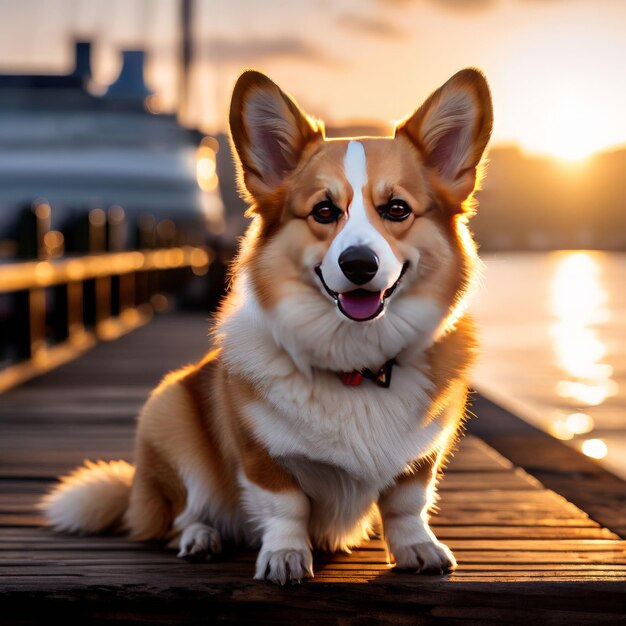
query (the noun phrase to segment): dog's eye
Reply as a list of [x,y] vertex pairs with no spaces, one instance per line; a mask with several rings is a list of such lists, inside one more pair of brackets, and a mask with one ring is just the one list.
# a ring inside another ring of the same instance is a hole
[[385,205],[378,208],[380,215],[385,219],[392,221],[402,221],[408,218],[412,213],[411,209],[405,201],[398,199],[392,199]]
[[315,205],[311,213],[311,215],[318,223],[325,224],[331,223],[337,220],[343,212],[329,200],[325,200]]

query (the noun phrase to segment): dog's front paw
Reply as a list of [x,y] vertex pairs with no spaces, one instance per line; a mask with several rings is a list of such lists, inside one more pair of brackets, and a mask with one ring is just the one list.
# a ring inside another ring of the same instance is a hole
[[411,570],[421,573],[440,574],[454,569],[458,566],[452,553],[446,545],[442,543],[433,541],[425,541],[410,545],[394,550],[394,554],[396,562],[396,569]]
[[283,585],[288,581],[292,583],[300,583],[304,578],[313,578],[312,557],[311,549],[305,548],[300,549],[285,549],[271,551],[262,549],[257,559],[256,568],[254,579],[259,580],[268,580],[278,584]]
[[221,538],[219,532],[211,527],[201,523],[194,523],[184,529],[180,537],[179,544],[179,552],[177,556],[180,558],[199,558],[210,559],[213,554],[217,554],[221,552]]

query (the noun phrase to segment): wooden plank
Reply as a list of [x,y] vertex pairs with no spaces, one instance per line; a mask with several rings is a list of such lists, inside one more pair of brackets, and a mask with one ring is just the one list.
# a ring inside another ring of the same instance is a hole
[[[540,564],[549,564],[557,571],[562,564],[595,564],[609,571],[613,565],[626,566],[626,550],[610,545],[611,541],[571,541],[545,542],[528,540],[508,542],[470,541],[448,542],[459,563],[459,572],[468,564],[500,564],[506,566],[525,564],[533,568]],[[83,574],[99,568],[107,570],[114,566],[116,572],[121,573],[128,568],[131,573],[152,565],[159,569],[166,565],[168,572],[187,565],[177,560],[173,551],[158,550],[153,552],[146,550],[140,553],[123,545],[116,547],[104,546],[102,550],[93,552],[93,548],[88,545],[82,550],[76,545],[72,551],[67,548],[30,550],[26,559],[23,549],[3,550],[1,554],[2,562],[0,576],[27,575],[31,569],[56,574],[67,572],[77,566]],[[334,567],[342,565],[388,568],[383,550],[366,550],[356,549],[350,554],[316,554],[314,560],[318,567],[330,564]],[[214,559],[212,564],[220,571],[236,572],[238,564],[249,563],[251,570],[256,557],[254,552],[247,551],[234,553]],[[617,572],[626,580],[625,568],[618,568]],[[575,577],[575,572],[570,571],[569,576]]]
[[[545,518],[534,515],[525,516],[512,514],[500,515],[488,512],[447,516],[439,515],[433,518],[432,526],[438,535],[448,527],[471,529],[464,533],[468,536],[481,533],[485,529],[484,537],[490,537],[501,528],[501,536],[507,536],[508,528],[515,528],[526,529],[528,536],[532,537],[533,529],[546,529],[546,534],[552,537],[552,533],[561,532],[559,536],[563,536],[578,529],[600,529],[599,524],[587,518],[571,519],[565,515],[560,518]],[[45,521],[42,516],[32,511],[23,512],[19,510],[14,512],[0,512],[0,526],[25,528],[30,527],[39,528]],[[459,527],[459,519],[463,520],[463,525]],[[613,534],[604,528],[602,531]]]
[[[122,545],[115,547],[104,546],[99,549],[91,546],[82,549],[77,546],[70,546],[62,550],[49,547],[38,547],[34,550],[29,546],[15,545],[12,550],[3,550],[0,555],[3,561],[0,571],[0,576],[10,577],[16,574],[16,567],[37,566],[42,573],[44,568],[62,567],[64,572],[69,572],[71,567],[77,567],[82,570],[83,566],[100,567],[104,572],[117,571],[117,565],[127,563],[132,571],[134,566],[154,566],[156,572],[170,572],[170,568],[183,565],[173,551],[133,548]],[[456,554],[459,564],[459,572],[479,569],[486,575],[504,571],[538,571],[544,569],[557,570],[575,578],[578,572],[591,571],[597,572],[606,571],[618,572],[626,580],[626,564],[621,556],[613,554],[607,559],[605,552],[569,552],[563,557],[552,552],[532,553],[521,551],[482,553],[459,550]],[[326,558],[318,555],[314,557],[314,569],[368,569],[389,568],[384,552],[362,553],[349,557]],[[209,562],[216,567],[217,574],[242,572],[245,565],[245,572],[254,571],[255,553],[245,553],[234,557],[223,556],[215,557]]]
[[524,473],[521,473],[514,470],[504,470],[487,472],[481,471],[472,471],[454,472],[446,473],[439,483],[438,486],[439,491],[481,491],[486,489],[513,490],[533,490],[540,486],[536,480]]
[[[596,606],[589,604],[589,596],[581,598],[580,585],[573,583],[536,585],[522,582],[498,584],[498,594],[491,586],[460,582],[442,582],[441,577],[419,577],[404,574],[384,573],[372,579],[368,585],[351,589],[314,580],[299,588],[282,588],[256,582],[230,579],[225,575],[223,583],[205,583],[198,568],[191,577],[178,572],[159,577],[150,571],[141,573],[134,585],[121,585],[112,572],[102,577],[100,572],[78,576],[50,576],[51,587],[61,590],[57,596],[68,600],[67,590],[82,589],[93,602],[114,598],[117,604],[125,598],[130,600],[147,597],[155,606],[160,598],[172,606],[183,599],[199,610],[203,598],[209,611],[204,614],[205,621],[222,601],[233,614],[241,609],[242,605],[267,606],[275,611],[277,606],[301,610],[301,620],[315,612],[319,603],[332,610],[335,618],[347,609],[363,611],[364,616],[371,615],[371,611],[389,612],[394,616],[404,611],[414,616],[441,607],[481,607],[485,616],[491,615],[487,609],[508,609],[512,607],[528,605],[525,613],[526,619],[539,615],[536,610],[557,612],[553,617],[557,619],[561,616],[558,612],[566,612],[570,623],[579,624],[574,615],[612,615],[614,620],[623,615],[623,585],[616,582],[585,582],[588,593],[602,598],[603,602]],[[26,592],[38,584],[37,578],[25,576],[22,587]],[[98,590],[89,592],[97,576],[102,580]],[[7,587],[8,591],[17,591],[16,587]]]
[[433,525],[439,527],[449,525],[456,526],[461,521],[468,526],[476,525],[488,527],[492,526],[501,527],[515,526],[538,527],[577,527],[599,527],[598,523],[589,518],[581,517],[572,517],[565,512],[560,515],[554,513],[542,515],[541,511],[529,514],[514,512],[474,511],[464,512],[453,511],[448,515],[441,512],[433,518]]
[[481,526],[477,525],[469,526],[439,526],[435,522],[432,526],[438,538],[445,542],[451,539],[468,538],[499,539],[548,539],[552,540],[563,539],[619,539],[618,535],[604,528],[590,527],[533,526]]
[[478,435],[492,447],[498,450],[517,465],[522,467],[545,485],[559,492],[586,511],[593,517],[622,536],[626,536],[626,483],[604,469],[597,462],[584,456],[538,429],[478,393],[473,400],[473,410],[480,414],[480,419],[469,421],[469,431]]
[[[549,525],[545,523],[541,525],[531,523],[521,526],[499,524],[490,526],[474,524],[456,525],[442,525],[435,519],[431,526],[438,538],[443,542],[453,538],[521,539],[619,539],[618,535],[596,525],[583,526],[577,525],[556,525],[561,520],[554,520],[555,524]],[[0,526],[27,526],[38,528],[46,522],[42,515],[30,512],[26,513],[19,510],[13,513],[3,512],[0,508]],[[0,550],[2,543],[2,535],[0,535]]]

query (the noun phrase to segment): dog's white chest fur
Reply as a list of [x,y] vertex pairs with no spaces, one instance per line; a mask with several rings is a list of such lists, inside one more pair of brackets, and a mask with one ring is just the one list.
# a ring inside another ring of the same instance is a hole
[[392,388],[384,389],[364,380],[360,387],[344,386],[335,374],[315,372],[313,381],[302,380],[300,376],[273,379],[264,390],[266,396],[264,400],[248,404],[247,409],[257,434],[273,456],[282,459],[299,458],[338,467],[356,479],[366,481],[380,488],[390,483],[403,469],[408,462],[432,450],[443,429],[437,421],[424,427],[420,424],[428,401],[426,390],[429,385],[427,379],[416,369],[395,367]]
[[295,474],[299,463],[316,462],[328,467],[336,467],[358,481],[365,481],[376,489],[383,489],[413,460],[430,453],[444,434],[439,419],[423,426],[423,416],[430,402],[429,394],[432,384],[422,369],[406,364],[394,367],[391,388],[383,388],[366,379],[358,386],[345,386],[334,372],[315,369],[308,375],[300,371],[285,350],[276,343],[266,316],[248,291],[245,302],[222,326],[224,351],[223,356],[226,367],[255,386],[258,400],[246,404],[247,417],[256,435],[273,456],[286,462]]

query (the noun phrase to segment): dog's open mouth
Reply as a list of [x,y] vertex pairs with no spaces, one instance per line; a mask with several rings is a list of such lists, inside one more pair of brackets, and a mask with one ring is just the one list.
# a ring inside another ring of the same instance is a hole
[[399,276],[395,283],[390,287],[383,291],[372,291],[361,288],[342,293],[338,293],[330,289],[325,282],[319,265],[315,267],[315,271],[328,294],[333,298],[342,314],[354,321],[366,321],[374,319],[380,315],[383,311],[388,298],[392,295],[409,266],[407,261],[403,266]]

